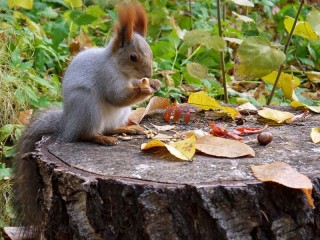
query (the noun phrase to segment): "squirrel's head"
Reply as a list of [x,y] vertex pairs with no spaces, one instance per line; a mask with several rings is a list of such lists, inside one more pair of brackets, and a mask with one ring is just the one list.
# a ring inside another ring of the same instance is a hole
[[153,55],[149,45],[145,40],[147,29],[147,19],[145,9],[138,3],[129,3],[127,4],[123,4],[118,7],[118,12],[119,20],[115,27],[115,34],[112,45],[113,54],[117,55],[117,59],[120,70],[131,78],[142,78],[146,77],[150,78],[152,74],[152,63]]

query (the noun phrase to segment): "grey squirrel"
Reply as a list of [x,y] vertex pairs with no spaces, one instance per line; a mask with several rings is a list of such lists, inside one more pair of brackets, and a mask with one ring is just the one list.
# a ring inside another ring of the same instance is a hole
[[[63,109],[44,111],[34,118],[24,132],[18,142],[16,154],[14,161],[14,178],[15,204],[21,225],[30,227],[36,232],[42,223],[43,215],[40,206],[44,200],[39,198],[39,193],[42,189],[42,183],[37,171],[36,163],[23,159],[27,154],[34,151],[36,142],[40,140],[45,135],[50,135],[67,142],[80,140],[109,145],[116,144],[116,140],[103,134],[113,131],[126,124],[133,104],[144,101],[160,88],[161,84],[158,80],[149,80],[152,74],[152,61],[153,57],[151,49],[145,39],[147,28],[147,19],[145,11],[139,3],[120,4],[118,11],[118,22],[115,26],[115,34],[106,47],[89,49],[79,53],[71,62],[66,71],[62,83]],[[127,129],[133,132],[142,130],[137,126]]]

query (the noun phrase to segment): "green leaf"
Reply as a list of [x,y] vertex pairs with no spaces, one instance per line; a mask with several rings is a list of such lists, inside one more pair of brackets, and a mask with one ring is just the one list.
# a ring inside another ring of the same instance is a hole
[[0,180],[2,180],[6,178],[10,178],[8,177],[12,176],[12,169],[10,168],[0,168]]
[[4,125],[4,126],[0,128],[0,142],[4,141],[12,134],[14,129],[14,125],[12,124],[8,124]]
[[72,11],[70,14],[70,18],[72,22],[76,23],[78,25],[86,25],[90,24],[98,18],[88,14],[84,14],[78,11]]
[[67,23],[66,23],[65,19],[61,18],[60,18],[56,21],[52,23],[51,32],[52,42],[55,47],[57,47],[63,40],[63,39],[67,37],[69,33],[69,28]]
[[97,18],[101,17],[106,16],[106,14],[101,8],[99,5],[93,5],[89,6],[86,10],[86,13],[92,16]]
[[29,74],[30,78],[34,81],[41,85],[42,86],[46,87],[50,89],[54,89],[55,88],[51,85],[50,84],[48,81],[35,75],[31,74]]
[[258,37],[247,37],[239,47],[236,59],[235,68],[235,73],[234,73],[236,80],[245,80],[257,78],[262,77],[279,68],[279,67],[285,60],[285,54],[281,51],[271,46],[270,42],[266,39]]
[[58,15],[58,13],[51,7],[47,7],[40,13],[42,17],[52,19],[57,17]]
[[319,22],[320,16],[320,11],[314,10],[310,12],[307,15],[307,20],[313,29],[316,33],[319,38],[320,36],[320,20]]
[[83,1],[81,0],[64,0],[65,4],[66,2],[70,7],[75,8],[79,8],[83,6]]
[[187,64],[187,70],[190,75],[195,78],[204,79],[213,79],[215,78],[209,75],[208,74],[208,68],[206,66],[196,63],[192,62]]
[[33,7],[33,2],[35,1],[31,0],[7,0],[7,5],[8,3],[9,8],[20,7],[26,9],[32,9]]
[[212,49],[216,51],[222,51],[226,50],[226,43],[223,38],[222,38],[218,36],[211,36],[209,32],[202,30],[194,30],[187,32],[184,36],[184,41],[187,45],[192,46],[198,45],[200,44],[210,49]]

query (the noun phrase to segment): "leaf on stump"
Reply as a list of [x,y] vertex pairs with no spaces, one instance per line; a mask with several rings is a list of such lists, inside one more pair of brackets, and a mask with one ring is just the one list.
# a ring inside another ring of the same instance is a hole
[[230,107],[226,107],[222,106],[214,99],[205,92],[204,91],[200,91],[200,92],[193,93],[189,96],[188,101],[188,103],[193,105],[201,109],[206,110],[217,110],[217,109],[221,110],[228,115],[233,119],[235,119],[236,116],[240,114],[239,113],[236,109]]
[[151,123],[151,125],[159,131],[167,131],[171,130],[175,128],[175,126],[171,125],[161,125],[163,126],[156,125]]
[[141,150],[145,150],[156,147],[166,147],[169,152],[176,157],[182,160],[188,161],[192,161],[192,157],[194,156],[195,152],[195,146],[196,138],[193,134],[192,136],[184,140],[179,141],[170,143],[167,144],[159,140],[152,140],[147,143],[143,143],[141,146]]
[[196,149],[201,152],[212,156],[231,158],[243,157],[245,156],[254,157],[255,153],[253,149],[249,146],[241,142],[236,140],[232,140],[208,135],[209,136],[204,136],[197,139],[196,144]]
[[311,135],[310,133],[313,142],[316,143],[320,143],[320,127],[316,127],[311,129]]
[[295,108],[299,108],[301,107],[306,108],[316,113],[320,113],[320,106],[310,106],[302,103],[298,101],[293,101],[290,103],[290,107],[291,106]]
[[281,111],[273,109],[267,108],[263,108],[263,109],[258,111],[258,114],[262,117],[271,120],[275,121],[278,123],[282,123],[291,118],[295,115],[289,112]]
[[313,208],[315,207],[311,196],[312,192],[312,184],[310,179],[306,176],[300,173],[289,165],[283,162],[274,162],[274,163],[257,166],[250,166],[256,178],[263,182],[275,182],[290,188],[301,189],[305,193],[309,203]]

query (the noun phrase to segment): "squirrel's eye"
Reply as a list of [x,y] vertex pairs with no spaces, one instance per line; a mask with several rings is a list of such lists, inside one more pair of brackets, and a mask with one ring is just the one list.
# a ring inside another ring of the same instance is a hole
[[130,55],[130,60],[134,62],[136,62],[138,59],[137,55],[133,53],[133,54]]

